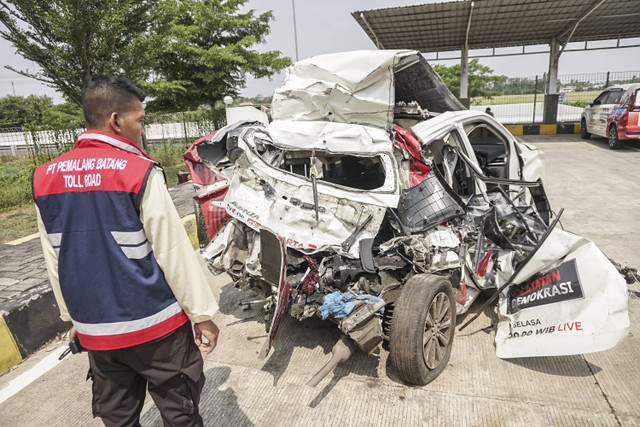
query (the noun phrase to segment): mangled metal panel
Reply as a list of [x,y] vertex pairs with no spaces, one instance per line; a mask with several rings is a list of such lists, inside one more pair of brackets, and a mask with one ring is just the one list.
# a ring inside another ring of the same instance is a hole
[[413,51],[378,51],[361,50],[319,56],[300,61],[287,70],[284,84],[275,91],[272,103],[272,116],[274,120],[290,120],[332,121],[388,128],[393,118],[394,101],[393,84],[393,70],[396,63],[402,56],[413,55]]
[[[357,257],[359,253],[358,242],[362,239],[375,237],[384,218],[388,201],[397,203],[398,193],[357,192],[345,190],[320,182],[316,184],[317,193],[314,194],[314,187],[309,179],[271,166],[250,149],[237,162],[226,199],[227,203],[226,209],[229,214],[255,229],[265,228],[276,231],[283,239],[287,246],[311,253],[330,247],[349,256]],[[318,219],[314,216],[317,208]]]
[[438,171],[434,167],[422,182],[406,191],[400,198],[397,214],[405,233],[419,233],[465,213],[464,204],[443,180]]
[[[347,182],[342,185],[323,181],[321,171],[316,171],[318,192],[339,198],[348,198],[361,203],[388,207],[397,206],[400,190],[398,185],[397,166],[392,151],[392,144],[386,132],[376,128],[356,126],[348,124],[319,122],[290,122],[282,126],[274,121],[267,129],[271,145],[280,148],[285,155],[301,154],[300,160],[305,161],[310,168],[314,152],[319,157],[326,153],[345,158],[350,157],[375,160],[384,176],[380,184],[366,188],[360,188]],[[285,182],[290,180],[283,164],[267,164],[265,159],[251,150],[247,150],[251,163],[260,169],[259,173]],[[241,137],[244,145],[254,147],[260,144],[265,134],[258,134],[250,129]],[[305,175],[292,174],[297,179],[302,178],[302,182],[312,186],[308,168]],[[348,142],[348,138],[353,138],[357,141]],[[321,132],[319,137],[314,132]]]
[[395,103],[401,102],[406,103],[416,102],[425,111],[441,113],[448,111],[466,110],[466,109],[459,101],[449,90],[439,76],[421,55],[410,61],[406,61],[395,68]]
[[532,258],[512,281],[518,284],[507,287],[501,296],[499,307],[500,319],[496,336],[496,354],[502,358],[569,355],[602,351],[613,347],[628,334],[629,325],[627,284],[615,267],[590,240],[562,230],[554,229]]
[[522,164],[521,169],[521,175],[522,179],[532,181],[536,180],[544,176],[544,166],[540,154],[544,153],[536,147],[523,142],[519,141],[515,146]]
[[309,150],[314,149],[337,153],[360,153],[364,154],[379,153],[392,153],[393,146],[388,133],[382,129],[368,126],[361,126],[343,123],[332,123],[320,121],[302,121],[281,120],[272,122],[266,129],[271,136],[275,145],[281,148],[304,149]]
[[228,107],[225,109],[226,115],[226,122],[229,124],[233,124],[239,122],[252,121],[256,121],[262,123],[265,127],[269,122],[269,118],[267,112],[263,111],[251,106],[242,106],[240,107]]
[[[397,93],[405,103],[416,101],[424,109],[437,112],[464,109],[432,69],[417,51],[403,50],[362,50],[323,55],[299,61],[287,70],[284,84],[275,91],[272,103],[272,116],[274,120],[322,121],[350,123],[377,127],[392,130]],[[400,84],[396,89],[394,74],[397,70]]]
[[422,158],[420,141],[413,136],[409,131],[397,125],[393,126],[394,140],[394,146],[402,150],[398,154],[402,153],[399,163],[402,163],[408,160],[409,164],[407,168],[400,165],[400,169],[405,169],[408,173],[408,179],[404,188],[409,187],[413,187],[423,181],[428,174],[430,169],[430,165],[426,164]]
[[199,238],[201,243],[207,243],[220,231],[230,218],[225,209],[224,199],[228,189],[228,179],[232,172],[233,163],[243,152],[247,148],[240,136],[245,128],[253,126],[261,127],[260,122],[252,121],[238,121],[195,141],[183,155],[195,188],[196,194],[194,198],[198,203],[196,207],[196,215],[197,221],[205,222],[206,234],[199,230]]

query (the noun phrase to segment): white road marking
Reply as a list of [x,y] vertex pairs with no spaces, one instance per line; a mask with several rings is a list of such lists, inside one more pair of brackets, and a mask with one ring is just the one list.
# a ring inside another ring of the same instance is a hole
[[26,372],[18,376],[9,382],[7,386],[0,391],[0,404],[7,400],[61,362],[58,358],[67,347],[67,345],[61,345],[61,346],[51,351],[51,353]]

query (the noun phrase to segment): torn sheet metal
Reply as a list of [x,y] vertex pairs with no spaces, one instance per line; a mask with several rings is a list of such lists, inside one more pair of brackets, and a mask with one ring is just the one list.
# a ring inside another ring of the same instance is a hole
[[521,143],[515,145],[517,153],[521,160],[522,167],[521,176],[522,180],[535,181],[544,176],[544,166],[540,155],[544,153],[536,147],[526,143],[519,141]]
[[[198,141],[185,155],[203,210],[216,209],[228,217],[208,234],[214,238],[204,252],[214,273],[227,272],[237,286],[250,286],[264,291],[263,307],[270,331],[260,356],[268,354],[285,311],[298,321],[311,317],[331,319],[363,352],[376,348],[382,339],[393,340],[396,315],[412,308],[400,303],[405,284],[415,275],[432,275],[440,283],[451,283],[457,314],[465,313],[482,290],[493,289],[495,297],[502,296],[496,342],[497,355],[504,358],[582,353],[610,348],[623,338],[629,326],[624,280],[589,240],[553,229],[560,215],[550,222],[552,212],[540,181],[542,168],[537,148],[519,144],[504,127],[482,112],[458,111],[461,107],[417,51],[365,51],[323,56],[302,61],[289,70],[286,83],[276,92],[273,104],[275,121],[269,124],[236,122]],[[505,144],[491,154],[502,161],[487,169],[488,154],[466,132],[478,128],[490,130]],[[403,380],[423,385],[422,372],[430,366],[421,365]],[[426,325],[416,318],[404,325],[424,335]],[[208,226],[215,223],[217,213],[203,214]],[[391,360],[410,356],[403,348]],[[394,367],[410,366],[411,358]],[[424,348],[417,347],[418,361]],[[495,304],[493,297],[484,304]]]
[[[283,238],[287,246],[311,253],[330,247],[354,257],[359,256],[359,240],[375,237],[384,218],[386,210],[385,205],[374,204],[377,200],[364,194],[359,198],[352,193],[341,192],[334,187],[318,183],[318,220],[316,222],[313,186],[309,180],[266,165],[253,152],[247,151],[246,155],[240,158],[236,165],[236,170],[230,184],[226,209],[229,214],[256,230],[265,228],[276,231]],[[353,236],[353,242],[347,250],[341,245]],[[379,195],[380,199],[394,198],[394,194]]]
[[[359,189],[349,185],[331,185],[321,180],[321,172],[315,172],[318,179],[318,192],[341,198],[350,198],[362,203],[384,206],[396,206],[399,198],[397,167],[392,153],[393,147],[387,134],[382,130],[345,124],[329,124],[321,122],[311,122],[291,123],[290,127],[274,122],[261,134],[249,130],[241,137],[244,143],[254,147],[260,143],[259,139],[267,135],[274,145],[290,153],[309,151],[306,163],[310,166],[312,151],[319,156],[325,153],[341,155],[351,155],[362,158],[374,158],[380,162],[384,173],[384,180],[378,188]],[[277,180],[289,182],[295,178],[297,182],[309,184],[311,172],[307,171],[304,177],[288,173],[277,165],[268,164],[255,152],[248,150],[247,155],[252,166],[258,168],[262,174],[273,177]],[[349,144],[346,140],[351,137],[359,142]],[[321,132],[320,137],[313,135],[315,131]],[[373,147],[376,151],[367,151]]]
[[233,166],[237,157],[241,155],[247,147],[244,141],[240,136],[245,128],[249,126],[261,126],[259,122],[243,120],[231,124],[196,141],[190,146],[183,156],[193,182],[196,194],[194,198],[199,207],[196,211],[197,220],[206,225],[206,236],[202,234],[199,236],[201,244],[205,244],[212,240],[227,222],[230,218],[225,209],[225,199],[229,185],[229,179],[232,174]]
[[228,107],[225,109],[226,115],[226,122],[229,124],[233,124],[238,122],[250,120],[259,122],[266,126],[269,124],[269,118],[267,112],[263,111],[251,106],[243,106],[239,107]]
[[409,161],[409,185],[413,187],[422,182],[426,177],[430,170],[430,166],[425,163],[421,156],[421,148],[420,143],[408,130],[396,125],[393,127],[394,137],[394,145],[399,148],[405,153]]
[[510,286],[503,292],[499,305],[500,320],[495,339],[497,356],[503,358],[570,355],[602,351],[613,347],[628,334],[629,325],[627,284],[613,265],[592,241],[565,231],[554,229],[535,255],[519,273],[513,282],[519,284]]
[[319,121],[298,121],[283,120],[272,122],[266,129],[271,136],[275,145],[282,148],[301,149],[311,150],[313,148],[333,153],[359,153],[363,154],[380,153],[391,153],[393,148],[387,132],[379,128],[341,123],[331,123]]
[[464,215],[464,205],[460,199],[443,180],[435,168],[417,185],[404,192],[400,198],[398,206],[398,217],[405,232],[414,233],[422,232],[453,218]]
[[262,273],[262,279],[266,284],[277,288],[277,298],[274,310],[271,316],[270,326],[268,332],[268,339],[264,342],[259,355],[259,359],[265,359],[269,352],[278,333],[283,318],[289,306],[290,296],[290,287],[289,283],[286,279],[287,261],[286,249],[284,241],[276,235],[266,230],[261,230],[260,235],[260,240],[266,249],[260,253],[261,257],[260,263],[265,266]]
[[[443,112],[447,110],[459,110],[464,108],[450,92],[439,77],[417,51],[403,50],[362,50],[323,55],[299,61],[287,70],[284,84],[275,91],[272,103],[272,116],[274,120],[321,121],[339,122],[379,127],[390,131],[393,125],[393,116],[396,97],[405,103],[417,101],[422,108],[432,111]],[[398,83],[394,85],[394,73],[398,73]]]
[[414,55],[413,51],[375,51],[365,50],[324,55],[300,61],[289,68],[286,73],[284,84],[276,89],[272,102],[272,116],[274,120],[323,121],[332,121],[373,126],[388,130],[393,117],[394,104],[393,79],[393,68],[402,56]]

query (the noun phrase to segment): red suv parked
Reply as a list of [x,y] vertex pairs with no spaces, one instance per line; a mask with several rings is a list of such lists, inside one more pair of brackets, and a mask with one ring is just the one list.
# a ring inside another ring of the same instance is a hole
[[581,121],[581,138],[586,139],[590,138],[591,134],[608,138],[609,147],[613,149],[622,148],[622,140],[640,139],[640,83],[632,83],[623,85],[613,86],[606,89],[590,104],[583,110]]

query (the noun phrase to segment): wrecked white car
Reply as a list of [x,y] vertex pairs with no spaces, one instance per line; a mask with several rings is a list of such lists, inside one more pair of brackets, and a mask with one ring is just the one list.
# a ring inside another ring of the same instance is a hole
[[537,148],[520,143],[490,115],[464,110],[417,51],[358,51],[317,57],[295,63],[288,71],[284,84],[276,90],[271,110],[272,122],[235,122],[195,142],[184,155],[196,188],[203,253],[213,271],[230,275],[238,286],[250,286],[263,291],[266,299],[252,302],[264,305],[269,336],[260,355],[267,356],[285,313],[299,320],[316,316],[336,324],[344,334],[334,349],[334,358],[308,383],[314,385],[356,348],[369,353],[384,340],[389,341],[390,359],[399,376],[408,383],[425,384],[436,378],[448,364],[458,315],[463,314],[482,291],[490,291],[498,302],[499,322],[495,337],[497,355],[501,358],[562,355],[598,351],[612,347],[626,335],[629,326],[626,283],[608,259],[590,241],[556,228],[559,217],[552,212],[542,185],[542,166]]

